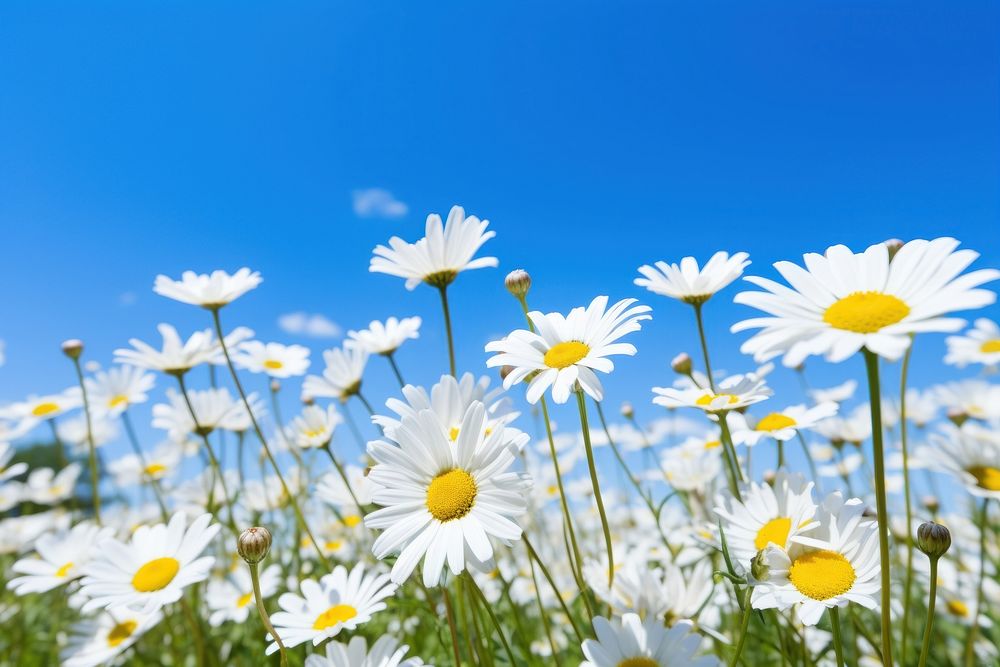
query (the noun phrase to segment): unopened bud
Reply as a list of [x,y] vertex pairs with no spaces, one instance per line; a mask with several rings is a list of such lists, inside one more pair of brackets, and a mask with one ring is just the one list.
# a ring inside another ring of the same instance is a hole
[[763,474],[763,481],[770,486],[773,486],[776,478],[776,472],[773,470],[766,470]]
[[265,527],[253,527],[243,531],[239,536],[237,540],[237,550],[240,556],[249,564],[255,564],[260,562],[267,556],[272,542],[272,538],[270,533]]
[[508,274],[505,279],[505,285],[507,289],[511,294],[520,299],[524,297],[529,291],[531,284],[531,277],[524,269],[516,269]]
[[499,373],[501,380],[505,380],[508,375],[515,370],[515,367],[510,365],[505,365],[500,368]]
[[969,416],[965,412],[961,411],[951,411],[947,414],[947,418],[954,424],[959,427],[960,427],[967,421]]
[[622,403],[621,408],[621,415],[627,419],[632,419],[634,416],[634,409],[631,403],[626,401]]
[[315,404],[315,399],[311,395],[303,394],[301,397],[301,401],[305,406],[309,406]]
[[683,375],[691,375],[693,368],[691,357],[686,353],[681,353],[674,357],[671,363],[672,369],[677,373]]
[[767,558],[767,546],[763,549],[759,550],[755,556],[751,560],[750,565],[751,575],[755,581],[763,582],[769,580],[769,573],[770,569]]
[[904,243],[903,241],[897,238],[893,238],[885,241],[884,243],[887,247],[890,261],[892,260],[899,250],[903,247]]
[[81,356],[84,346],[82,341],[78,339],[69,339],[62,343],[61,347],[64,354],[71,359],[77,359]]
[[919,549],[930,558],[935,559],[939,558],[947,552],[951,544],[951,538],[950,531],[943,525],[932,522],[925,522],[918,527],[916,543]]
[[270,385],[270,391],[273,393],[277,393],[280,391],[281,385],[278,380],[271,380]]

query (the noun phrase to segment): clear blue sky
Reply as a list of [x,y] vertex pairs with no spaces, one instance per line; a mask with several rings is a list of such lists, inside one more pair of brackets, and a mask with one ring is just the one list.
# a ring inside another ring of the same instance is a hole
[[[411,241],[421,235],[424,215],[458,204],[491,221],[498,237],[486,247],[502,266],[461,276],[453,291],[461,368],[485,372],[483,342],[520,324],[514,301],[501,288],[505,271],[524,266],[535,277],[534,307],[565,310],[600,293],[649,299],[656,319],[634,339],[641,351],[605,384],[612,404],[629,397],[650,418],[649,386],[669,382],[669,357],[696,348],[690,313],[679,304],[642,293],[631,283],[639,264],[691,254],[703,259],[716,249],[747,250],[755,261],[749,271],[772,276],[771,262],[843,242],[857,248],[885,239],[953,235],[984,254],[980,265],[1000,266],[1000,11],[994,2],[766,2],[484,3],[9,2],[0,6],[0,280],[7,362],[0,370],[0,401],[64,388],[72,382],[71,368],[58,352],[60,340],[78,336],[88,343],[88,357],[104,362],[131,336],[156,341],[155,323],[170,321],[186,332],[208,323],[204,313],[151,294],[154,275],[250,266],[265,275],[263,286],[225,312],[230,325],[251,325],[262,339],[327,346],[281,333],[275,319],[289,311],[321,312],[347,329],[390,315],[424,315],[424,336],[399,359],[410,379],[428,383],[443,369],[444,346],[435,291],[424,287],[408,294],[399,279],[367,273],[370,250],[396,233]],[[748,369],[726,329],[748,311],[731,303],[733,288],[711,303],[708,316],[718,367]],[[390,190],[410,211],[395,219],[361,218],[352,209],[352,191],[376,187]],[[915,363],[914,384],[940,380],[941,336],[927,336]],[[831,368],[818,361],[809,368],[818,385],[861,374],[860,361]],[[367,391],[378,403],[393,385],[385,367],[374,365]],[[798,401],[794,382],[779,373],[774,382]]]

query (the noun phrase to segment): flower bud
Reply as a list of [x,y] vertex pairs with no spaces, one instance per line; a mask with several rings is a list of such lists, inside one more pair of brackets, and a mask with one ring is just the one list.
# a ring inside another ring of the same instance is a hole
[[925,522],[918,527],[916,543],[919,549],[930,558],[935,559],[939,558],[947,552],[951,544],[951,538],[950,531],[943,525],[932,522]]
[[78,339],[69,339],[62,343],[61,347],[64,354],[71,359],[77,359],[81,356],[84,346],[82,341]]
[[239,536],[237,540],[237,550],[240,556],[249,564],[256,564],[263,560],[267,555],[271,546],[272,538],[270,533],[265,527],[252,527],[243,531]]
[[499,373],[501,380],[505,380],[508,375],[515,370],[515,367],[510,365],[505,365],[500,368]]
[[621,408],[621,415],[627,419],[632,419],[634,416],[634,409],[631,403],[626,401],[622,403]]
[[751,576],[756,581],[763,582],[768,580],[770,568],[767,558],[767,546],[763,549],[759,550],[757,554],[751,560],[750,564]]
[[520,299],[526,295],[531,285],[531,277],[524,269],[516,269],[508,274],[505,279],[505,285],[508,291],[514,296]]
[[277,393],[281,390],[281,385],[279,381],[273,378],[270,383],[270,391],[273,393]]
[[681,353],[674,357],[671,363],[672,369],[677,373],[683,375],[691,375],[693,368],[691,357],[686,353]]
[[897,238],[892,238],[883,242],[887,247],[890,261],[892,260],[899,250],[903,247],[904,243],[903,241]]

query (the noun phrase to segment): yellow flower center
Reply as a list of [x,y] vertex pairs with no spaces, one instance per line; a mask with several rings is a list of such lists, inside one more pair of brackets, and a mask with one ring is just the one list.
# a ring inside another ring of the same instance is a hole
[[121,394],[113,396],[108,402],[108,405],[111,409],[127,403],[129,399],[124,395]]
[[983,342],[979,350],[983,353],[1000,353],[1000,339],[994,339]]
[[639,656],[637,657],[633,657],[627,658],[618,663],[617,667],[659,667],[659,663],[651,658],[643,656]]
[[968,472],[976,478],[979,487],[990,491],[1000,491],[1000,469],[994,467],[980,466],[974,466],[968,469]]
[[761,431],[775,431],[796,426],[795,420],[781,413],[770,413],[760,420],[756,426],[756,430]]
[[284,365],[281,361],[273,359],[268,359],[263,362],[263,367],[272,370],[277,370],[283,368]]
[[578,341],[569,341],[556,344],[545,353],[543,361],[549,368],[562,369],[574,364],[584,358],[589,353],[590,349],[586,344]]
[[902,320],[910,313],[910,307],[897,297],[875,291],[855,292],[835,302],[825,310],[823,321],[835,328],[858,333],[873,333]]
[[37,405],[32,409],[32,414],[37,417],[43,417],[59,411],[59,405],[53,402],[45,402]]
[[951,600],[947,602],[947,610],[953,615],[961,617],[967,617],[969,613],[967,605],[958,600]]
[[171,557],[165,557],[151,560],[138,569],[132,580],[133,587],[140,592],[152,592],[160,590],[167,586],[174,578],[179,570],[180,565],[179,561]]
[[459,427],[451,427],[448,434],[449,440],[453,442],[456,441],[460,431]]
[[432,480],[427,491],[426,505],[433,517],[443,522],[459,519],[467,515],[473,507],[477,491],[476,482],[470,474],[463,470],[456,468],[439,475]]
[[302,432],[303,436],[310,439],[326,435],[326,428],[319,428],[317,429],[307,429]]
[[144,472],[148,475],[155,476],[166,471],[167,467],[161,464],[157,463],[153,463],[148,465],[144,468]]
[[347,515],[343,517],[343,522],[345,526],[352,528],[358,525],[363,519],[358,515]]
[[73,566],[73,562],[68,562],[63,565],[55,572],[55,576],[61,578],[66,577],[69,571]]
[[705,450],[709,450],[717,448],[721,446],[721,440],[712,440],[705,442],[704,447]]
[[331,607],[318,616],[313,625],[313,629],[318,630],[323,630],[345,622],[357,616],[357,610],[352,606],[344,604],[339,604]]
[[762,526],[757,533],[754,543],[755,547],[758,551],[765,548],[770,542],[784,548],[787,541],[791,526],[791,519],[788,517],[780,517],[771,520]]
[[113,648],[118,646],[132,635],[137,626],[137,622],[133,620],[128,620],[116,624],[110,631],[107,636],[107,642],[109,647]]
[[798,591],[812,599],[822,601],[848,592],[852,587],[856,578],[855,570],[851,564],[841,553],[825,550],[805,553],[793,562],[789,571],[789,579]]
[[247,593],[242,595],[241,595],[237,601],[237,608],[242,608],[248,605],[252,601],[253,597],[253,593]]
[[697,406],[709,406],[715,399],[724,397],[728,398],[726,404],[732,404],[739,401],[739,397],[732,394],[716,394],[708,393],[698,398],[695,402]]
[[[343,545],[342,541],[338,540],[330,540],[325,542],[324,546],[327,551],[335,552],[340,550]],[[303,547],[307,546],[311,544],[306,537],[303,542]]]
[[546,491],[547,495],[552,496],[556,495],[558,491],[558,489],[557,485],[551,484],[546,487]]

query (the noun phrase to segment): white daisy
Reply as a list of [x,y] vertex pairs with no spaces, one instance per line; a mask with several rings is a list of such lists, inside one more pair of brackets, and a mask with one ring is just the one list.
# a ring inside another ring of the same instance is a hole
[[99,555],[85,566],[81,592],[90,599],[84,606],[84,611],[122,605],[148,612],[180,599],[184,588],[207,578],[216,558],[211,556],[199,557],[221,528],[218,524],[211,525],[211,515],[203,514],[194,520],[188,528],[184,512],[176,512],[168,523],[137,527],[128,544],[111,537],[98,544]]
[[372,321],[367,329],[359,331],[348,331],[348,337],[358,343],[370,354],[390,355],[396,351],[406,340],[418,338],[421,321],[421,317],[412,317],[400,319],[391,316],[384,323],[377,321]]
[[78,463],[71,463],[56,473],[52,468],[35,468],[28,475],[23,492],[25,497],[35,503],[46,505],[56,504],[73,496],[77,481],[82,471],[82,466]]
[[376,462],[368,476],[374,488],[372,500],[383,507],[365,516],[366,527],[383,531],[374,542],[372,551],[379,560],[393,553],[400,553],[392,569],[392,580],[398,583],[405,581],[423,556],[423,583],[428,586],[437,585],[446,559],[452,573],[457,575],[468,567],[481,571],[490,571],[494,552],[489,535],[507,543],[519,539],[522,531],[513,519],[525,512],[531,483],[526,473],[508,472],[516,457],[516,449],[508,444],[503,429],[485,434],[485,408],[478,400],[470,406],[463,420],[457,438],[452,442],[445,427],[431,410],[422,410],[414,417],[404,417],[396,435],[396,444],[380,440],[368,443],[368,454]]
[[0,408],[0,419],[18,422],[14,430],[21,434],[27,432],[43,421],[54,419],[59,416],[82,406],[82,397],[78,387],[72,387],[58,394],[38,396],[30,396],[23,401],[9,404]]
[[[114,351],[115,362],[146,369],[155,370],[174,375],[181,375],[202,363],[218,363],[222,357],[221,347],[215,339],[211,330],[195,331],[187,341],[182,341],[175,328],[169,324],[161,323],[157,328],[163,340],[162,349],[158,350],[144,342],[135,338],[128,340],[133,349],[123,348]],[[228,348],[233,348],[253,336],[253,331],[244,327],[238,327],[224,339]]]
[[[358,563],[349,573],[343,565],[336,566],[332,573],[324,576],[317,582],[309,578],[300,583],[301,596],[294,593],[281,594],[278,602],[282,611],[272,614],[271,619],[277,633],[286,647],[293,647],[308,641],[316,645],[336,635],[342,630],[353,630],[370,620],[373,614],[386,608],[385,599],[394,595],[397,586],[389,581],[388,575],[375,572],[366,572],[364,564]],[[272,642],[265,651],[269,655],[278,650],[277,644]]]
[[342,422],[342,418],[332,403],[324,409],[316,405],[308,405],[304,407],[300,415],[296,416],[285,429],[286,438],[298,447],[304,449],[308,449],[324,447],[330,443],[337,425]]
[[408,243],[397,237],[391,237],[388,247],[380,245],[374,249],[369,270],[397,276],[406,279],[406,288],[412,290],[423,281],[440,289],[451,283],[459,273],[466,270],[498,266],[498,260],[494,257],[472,258],[481,246],[496,234],[491,231],[485,231],[489,223],[474,216],[466,217],[462,206],[454,206],[450,211],[444,228],[439,214],[431,214],[427,216],[425,237],[413,243]]
[[161,610],[154,610],[148,613],[137,612],[123,607],[101,612],[97,618],[84,620],[74,626],[68,644],[60,653],[61,667],[95,667],[112,663],[114,659],[136,643],[139,638],[163,619]]
[[984,318],[975,319],[973,328],[961,335],[947,336],[946,341],[948,351],[944,359],[946,363],[962,368],[970,364],[982,364],[989,367],[997,366],[1000,362],[1000,328],[995,321]]
[[763,551],[767,569],[767,577],[755,582],[751,599],[753,609],[776,608],[780,610],[796,607],[799,619],[807,626],[815,625],[828,608],[845,606],[852,601],[870,609],[875,608],[880,590],[880,573],[877,523],[864,517],[864,505],[860,499],[844,500],[838,491],[825,498],[816,516],[819,526],[807,537],[802,535],[785,550],[770,546]]
[[661,468],[666,479],[674,489],[681,491],[692,491],[703,495],[722,473],[721,442],[717,437],[711,439],[691,436],[680,445],[664,449],[661,454]]
[[218,309],[258,286],[262,280],[259,272],[253,272],[248,268],[244,267],[231,275],[221,270],[214,271],[210,274],[197,274],[192,271],[184,271],[180,280],[175,280],[161,274],[156,277],[154,285],[154,292],[177,301],[210,309]]
[[316,487],[316,496],[321,500],[343,511],[356,511],[357,507],[354,498],[363,506],[371,503],[373,487],[366,474],[365,469],[355,465],[347,464],[344,468],[345,475],[350,483],[350,491],[345,485],[339,474],[335,472],[328,472],[320,478]]
[[109,472],[114,476],[116,486],[124,488],[145,483],[147,479],[160,480],[177,471],[183,456],[183,448],[173,441],[165,441],[141,457],[135,454],[128,454],[111,461],[108,465]]
[[[216,627],[228,622],[242,623],[246,621],[255,605],[252,580],[248,569],[239,561],[236,567],[227,572],[225,578],[213,578],[209,580],[205,596],[205,601],[211,613],[208,620],[211,626]],[[275,563],[259,571],[259,582],[262,598],[266,599],[277,592],[281,579],[281,567]]]
[[810,534],[818,525],[814,519],[818,508],[812,497],[813,482],[807,480],[801,475],[779,470],[772,486],[766,483],[753,483],[742,485],[741,492],[742,501],[727,494],[719,496],[716,501],[715,513],[723,519],[723,527],[733,564],[749,572],[750,562],[759,551],[772,543],[785,551],[803,535]]
[[67,532],[49,533],[42,535],[34,544],[35,554],[17,561],[11,567],[11,571],[23,575],[11,579],[6,586],[18,595],[45,592],[61,586],[82,576],[82,569],[90,559],[95,556],[95,544],[111,535],[112,528],[103,528],[87,522],[81,522]]
[[811,389],[808,393],[810,397],[817,404],[829,402],[842,403],[852,398],[857,388],[858,384],[856,380],[850,379],[839,385],[823,389]]
[[666,561],[653,568],[647,563],[632,558],[619,568],[616,572],[612,588],[608,590],[606,565],[596,561],[589,561],[584,568],[584,574],[587,582],[601,599],[611,605],[613,612],[618,615],[634,612],[644,619],[651,617],[669,625],[679,620],[694,618],[706,603],[713,591],[711,562],[705,560],[699,561],[688,573],[673,562]]
[[767,291],[739,293],[734,301],[765,311],[770,315],[738,322],[731,330],[763,329],[744,343],[740,350],[762,361],[782,355],[785,366],[796,367],[809,355],[823,355],[830,361],[841,362],[864,347],[886,359],[897,360],[909,346],[911,334],[932,331],[954,331],[962,326],[962,319],[940,317],[948,312],[978,308],[995,302],[995,293],[975,287],[1000,277],[1000,270],[985,269],[958,276],[979,254],[970,250],[956,250],[959,241],[949,238],[908,241],[890,260],[887,245],[880,243],[869,247],[864,253],[855,254],[843,245],[832,246],[822,255],[811,253],[804,256],[805,269],[790,262],[778,262],[774,266],[793,288],[757,276],[745,279]]
[[866,403],[854,408],[850,413],[829,417],[813,425],[813,430],[826,438],[834,444],[842,444],[846,442],[859,445],[870,437],[872,433],[870,409]]
[[972,494],[979,497],[1000,499],[1000,438],[969,421],[960,428],[945,424],[938,433],[931,434],[928,438],[928,444],[918,449],[916,453],[919,462],[933,470],[953,475]]
[[236,366],[254,373],[263,373],[271,377],[282,379],[304,375],[310,364],[310,349],[300,345],[285,345],[278,343],[265,343],[258,341],[247,341],[239,345],[233,356],[233,361]]
[[650,616],[643,622],[637,614],[627,613],[622,616],[620,621],[597,617],[592,620],[597,639],[588,639],[583,642],[582,649],[586,658],[580,667],[714,667],[721,664],[718,659],[712,656],[696,657],[703,639],[688,622],[680,622],[668,629],[664,627],[662,622]]
[[305,378],[302,389],[303,395],[309,398],[337,398],[344,402],[360,391],[362,378],[369,355],[366,350],[352,341],[348,341],[340,348],[329,349],[323,352],[325,367],[321,376],[309,375]]
[[82,411],[75,415],[64,419],[57,424],[56,430],[59,437],[64,443],[69,445],[74,454],[85,454],[89,449],[89,444],[92,438],[95,447],[100,448],[118,438],[119,434],[117,423],[108,417],[92,415],[89,425],[86,415]]
[[[167,389],[168,404],[157,404],[153,406],[153,426],[167,431],[170,438],[176,442],[184,441],[197,430],[197,435],[208,434],[218,428],[235,430],[243,422],[249,423],[243,403],[234,399],[226,388],[187,391],[187,395],[191,404],[190,408],[185,400],[184,395],[171,389]],[[260,402],[256,395],[251,393],[248,397],[252,405]],[[192,409],[197,421],[191,415]]]
[[149,399],[147,394],[155,384],[155,377],[138,367],[125,365],[113,367],[106,371],[100,371],[85,380],[89,403],[96,416],[117,417],[132,405],[143,403]]
[[949,418],[961,421],[967,418],[971,418],[990,421],[1000,419],[1000,385],[990,383],[984,380],[973,378],[938,385],[935,389],[936,397],[945,410]]
[[404,658],[410,646],[400,644],[396,639],[388,635],[382,635],[372,646],[371,650],[367,650],[367,642],[364,637],[354,636],[347,645],[337,641],[327,643],[325,655],[313,654],[307,657],[304,667],[422,667],[425,663],[418,657]]
[[27,463],[21,462],[10,464],[15,452],[14,448],[6,442],[0,441],[0,483],[12,478],[20,475],[29,469]]
[[748,373],[744,375],[736,375],[725,378],[717,383],[715,391],[707,387],[690,386],[686,388],[664,387],[653,387],[652,390],[657,396],[653,398],[653,403],[668,408],[690,407],[697,408],[709,413],[718,413],[743,408],[767,399],[774,393],[766,385],[765,381],[755,373]]
[[586,308],[576,307],[569,314],[532,312],[528,316],[536,330],[515,330],[504,339],[487,343],[486,352],[497,352],[487,362],[488,367],[513,366],[503,381],[506,389],[530,377],[526,400],[534,404],[551,386],[553,401],[564,404],[577,386],[597,401],[603,400],[603,389],[595,371],[610,373],[615,366],[608,357],[615,354],[634,355],[637,349],[631,344],[617,342],[620,338],[641,328],[640,321],[650,319],[649,306],[635,305],[636,299],[624,299],[607,308],[608,296],[598,296]]
[[743,251],[730,256],[727,252],[720,251],[715,253],[701,270],[695,257],[684,257],[679,264],[671,264],[661,261],[655,262],[655,266],[643,265],[638,270],[644,277],[635,279],[633,283],[654,293],[680,300],[690,304],[701,304],[733,282],[742,275],[745,268],[750,264],[749,255]]
[[751,428],[748,423],[744,428],[733,429],[732,436],[734,444],[744,444],[748,446],[755,446],[762,438],[770,438],[777,441],[786,442],[795,437],[796,432],[814,427],[823,420],[833,416],[837,413],[838,407],[836,403],[829,402],[819,404],[811,408],[804,405],[794,405],[778,412],[769,413],[754,423]]

